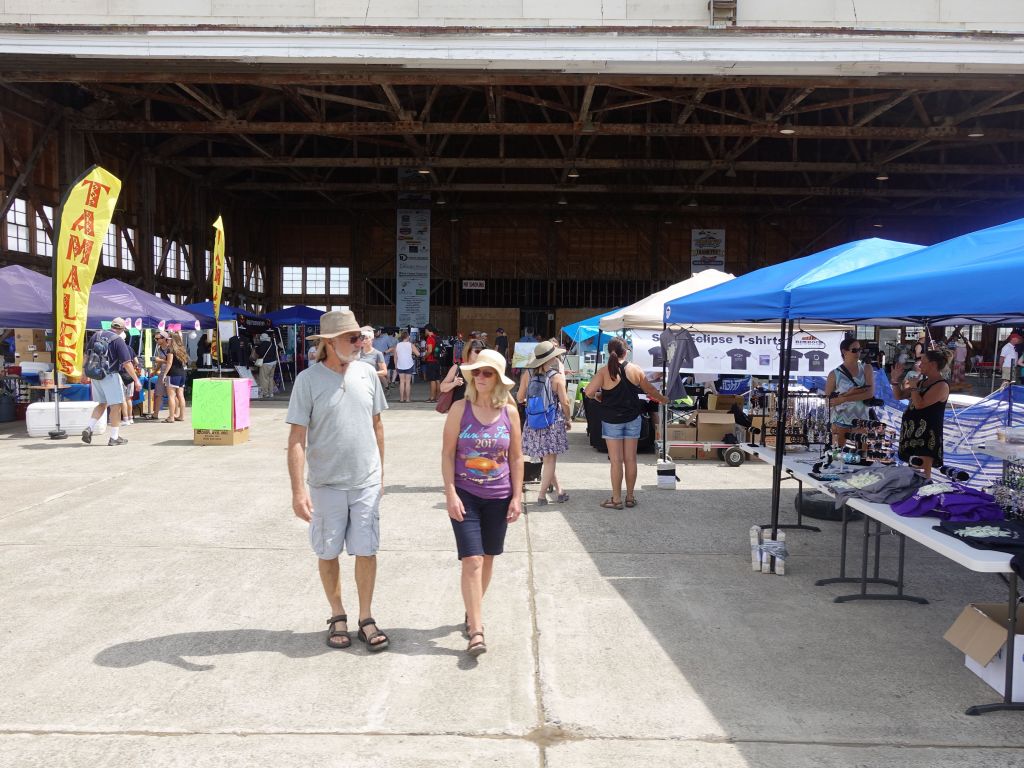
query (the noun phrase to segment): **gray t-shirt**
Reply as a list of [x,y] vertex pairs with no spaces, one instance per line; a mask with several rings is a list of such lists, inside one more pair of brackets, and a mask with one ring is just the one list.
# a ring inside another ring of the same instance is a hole
[[298,374],[292,391],[286,418],[287,423],[307,427],[306,457],[308,466],[307,483],[314,487],[328,486],[344,490],[372,487],[381,482],[381,464],[372,418],[388,407],[379,378],[369,365],[355,361],[348,366],[343,376],[323,364],[312,366]]
[[378,350],[375,349],[370,352],[365,352],[361,354],[359,360],[368,364],[376,371],[379,371],[380,366],[386,366],[386,362],[383,354]]

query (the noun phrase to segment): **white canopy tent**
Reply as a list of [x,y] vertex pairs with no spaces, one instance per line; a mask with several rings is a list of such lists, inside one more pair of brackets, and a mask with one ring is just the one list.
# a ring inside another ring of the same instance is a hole
[[708,269],[694,275],[690,278],[670,286],[635,303],[611,313],[601,318],[599,324],[601,331],[608,333],[631,329],[646,329],[651,330],[663,328],[664,322],[665,304],[671,301],[734,279],[734,275],[716,270]]

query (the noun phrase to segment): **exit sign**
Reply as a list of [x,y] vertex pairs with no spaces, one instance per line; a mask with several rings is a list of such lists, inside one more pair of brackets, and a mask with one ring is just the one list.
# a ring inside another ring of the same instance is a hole
[[462,280],[462,290],[485,290],[485,280]]

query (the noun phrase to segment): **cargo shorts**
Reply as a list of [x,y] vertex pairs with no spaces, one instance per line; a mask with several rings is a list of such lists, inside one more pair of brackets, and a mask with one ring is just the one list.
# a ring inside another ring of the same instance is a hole
[[309,530],[310,545],[319,559],[328,560],[336,559],[344,550],[354,556],[374,556],[379,549],[379,508],[381,489],[379,483],[367,488],[343,490],[325,486],[308,488],[313,509]]

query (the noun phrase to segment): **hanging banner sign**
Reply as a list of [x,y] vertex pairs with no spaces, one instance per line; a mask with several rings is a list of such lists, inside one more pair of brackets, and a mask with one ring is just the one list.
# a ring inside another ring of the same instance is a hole
[[59,213],[57,246],[54,252],[55,365],[58,371],[68,376],[78,377],[82,374],[84,338],[91,287],[100,259],[101,249],[121,190],[121,181],[102,167],[93,166],[73,183],[62,201]]
[[707,269],[716,269],[725,272],[725,229],[692,229],[691,234],[691,272],[695,274]]
[[423,327],[429,323],[431,214],[430,209],[397,209],[396,249],[396,324],[401,327]]
[[464,279],[462,282],[462,290],[485,290],[486,286],[486,280],[468,280]]
[[[632,361],[647,371],[660,371],[664,362],[671,368],[675,365],[684,373],[778,376],[780,337],[779,331],[728,333],[705,333],[696,327],[683,330],[654,331],[632,330]],[[839,346],[845,335],[844,331],[835,331],[810,333],[801,331],[794,334],[791,367],[792,375],[824,376],[842,362]],[[664,333],[667,339],[664,351],[661,340]]]
[[225,272],[225,238],[222,217],[218,216],[213,225],[215,232],[215,237],[212,268],[212,298],[215,323],[215,328],[212,335],[213,341],[211,348],[213,359],[219,360],[220,354],[220,341],[218,337],[219,315],[222,298]]

